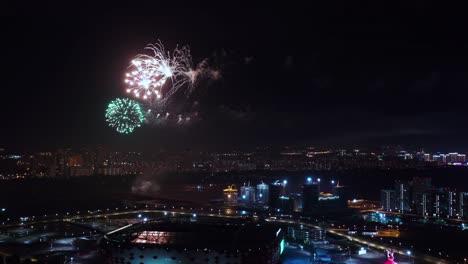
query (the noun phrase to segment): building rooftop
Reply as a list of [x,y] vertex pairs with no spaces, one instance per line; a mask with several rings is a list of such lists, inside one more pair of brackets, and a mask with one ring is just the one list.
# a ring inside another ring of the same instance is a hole
[[155,245],[177,247],[188,249],[195,249],[209,250],[213,249],[222,250],[245,250],[259,248],[269,244],[282,237],[282,232],[280,228],[267,224],[259,224],[249,223],[245,224],[227,223],[175,222],[160,221],[135,224],[106,235],[107,239],[115,243],[130,245],[132,244]]

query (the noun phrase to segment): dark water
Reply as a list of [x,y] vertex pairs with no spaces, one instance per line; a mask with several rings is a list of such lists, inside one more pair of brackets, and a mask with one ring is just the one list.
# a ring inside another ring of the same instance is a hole
[[121,199],[130,192],[131,186],[135,178],[128,176],[126,177],[85,177],[66,179],[34,179],[15,181],[0,181],[0,208],[7,208],[6,213],[10,216],[27,216],[54,213],[62,213],[71,210],[89,210],[96,209],[108,206],[118,206]]

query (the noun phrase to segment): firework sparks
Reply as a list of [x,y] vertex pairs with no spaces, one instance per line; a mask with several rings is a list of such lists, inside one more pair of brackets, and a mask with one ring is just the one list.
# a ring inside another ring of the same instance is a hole
[[150,125],[157,126],[172,126],[176,125],[180,126],[184,125],[189,125],[196,121],[198,116],[198,112],[184,112],[182,113],[168,112],[168,110],[155,110],[153,111],[148,110],[146,113],[145,122]]
[[170,53],[166,53],[163,46],[160,42],[155,44],[149,45],[146,49],[153,51],[152,55],[141,54],[132,60],[130,67],[132,70],[126,74],[125,82],[128,86],[127,93],[132,93],[135,97],[140,98],[147,99],[154,96],[158,99],[162,97],[162,87],[168,79],[172,78],[173,74],[173,67],[170,56]]
[[133,100],[125,98],[117,98],[109,103],[105,114],[106,120],[109,124],[109,126],[115,128],[117,132],[127,134],[132,133],[135,128],[140,127],[144,119],[144,115],[141,107],[139,103]]
[[[190,95],[199,77],[208,73],[208,63],[205,59],[194,68],[189,46],[176,47],[172,53],[165,50],[160,40],[157,43],[148,45],[146,49],[151,51],[152,55],[140,54],[133,59],[129,68],[132,69],[126,75],[125,82],[127,86],[126,91],[137,98],[148,99],[156,99],[162,101],[166,101],[183,87],[185,87],[185,93]],[[166,86],[163,92],[163,86],[170,81],[170,85]]]
[[[221,75],[219,70],[214,70],[209,66],[208,59],[203,60],[194,66],[189,46],[176,47],[172,52],[166,51],[160,40],[154,44],[148,45],[145,49],[150,52],[143,54],[139,54],[132,60],[125,78],[126,92],[130,95],[138,99],[142,99],[140,102],[144,105],[146,110],[143,118],[147,124],[158,125],[189,125],[200,119],[196,111],[184,109],[184,106],[200,80],[207,78],[210,79],[219,79]],[[117,127],[118,119],[112,121],[108,120],[111,126]],[[177,101],[178,108],[170,106]],[[128,131],[124,128],[118,127],[118,131]],[[134,130],[132,127],[131,131],[122,133],[129,133]]]

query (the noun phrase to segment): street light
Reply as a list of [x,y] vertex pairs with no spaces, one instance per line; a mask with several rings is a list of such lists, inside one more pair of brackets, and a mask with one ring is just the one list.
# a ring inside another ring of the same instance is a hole
[[310,182],[308,183],[312,182],[312,178],[310,177],[308,177],[307,180],[307,182]]
[[409,250],[407,250],[406,253],[408,256],[408,261],[409,263],[411,259],[412,261],[411,256],[411,251]]

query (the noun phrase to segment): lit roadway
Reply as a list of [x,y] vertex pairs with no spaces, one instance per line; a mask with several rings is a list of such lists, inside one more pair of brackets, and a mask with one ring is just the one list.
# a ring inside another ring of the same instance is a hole
[[[81,215],[60,218],[41,220],[32,220],[18,223],[18,222],[13,223],[9,224],[5,224],[1,226],[3,228],[30,225],[44,224],[56,222],[69,222],[79,220],[89,219],[96,218],[108,218],[106,217],[125,215],[131,214],[154,213],[162,213],[167,212],[168,215],[193,215],[194,212],[176,211],[166,211],[158,209],[157,210],[149,209],[142,209],[138,210],[126,211],[104,213]],[[198,216],[204,216],[224,218],[245,218],[245,217],[234,215],[226,215],[218,213],[195,213]]]
[[[335,231],[331,229],[327,229],[327,232],[334,234],[338,236],[346,238],[350,240],[359,244],[364,245],[380,250],[384,250],[389,249],[388,245],[373,242],[365,239],[353,237],[353,236],[345,234]],[[415,259],[422,260],[426,263],[437,263],[444,264],[450,262],[433,257],[422,254],[416,254],[412,253],[411,257]],[[319,226],[303,222],[296,221],[290,220],[278,220],[280,219],[275,220],[267,219],[267,221],[272,222],[284,223],[291,224],[301,224],[305,226],[316,228],[320,228]],[[407,255],[406,250],[398,249],[394,249],[394,253],[395,252],[402,255]]]
[[[68,222],[87,219],[98,218],[106,218],[108,217],[132,214],[153,213],[158,213],[167,212],[167,215],[189,215],[204,216],[224,218],[246,218],[238,215],[229,215],[221,214],[219,210],[218,213],[195,213],[194,211],[188,212],[182,209],[182,211],[167,211],[159,209],[144,209],[142,210],[138,210],[103,213],[73,216],[60,219],[55,219],[32,221],[25,223],[3,225],[3,227],[9,227],[25,225],[40,224],[63,221]],[[379,250],[384,250],[389,249],[389,246],[387,245],[362,238],[355,237],[347,234],[341,233],[332,229],[327,229],[328,232],[341,237],[346,238],[358,244],[367,246]],[[424,261],[424,263],[438,263],[442,264],[449,263],[447,261],[423,254],[412,253],[411,258],[414,258],[415,260]],[[302,225],[314,228],[320,228],[319,226],[305,222],[291,220],[277,219],[270,218],[265,221],[270,222],[288,224]],[[395,252],[402,255],[407,255],[406,250],[400,249],[394,249]]]

